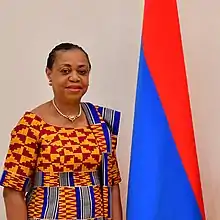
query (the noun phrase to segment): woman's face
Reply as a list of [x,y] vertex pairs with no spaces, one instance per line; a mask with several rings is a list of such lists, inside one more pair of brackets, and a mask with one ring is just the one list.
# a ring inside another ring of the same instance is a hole
[[89,84],[89,75],[90,69],[88,60],[85,54],[81,50],[77,49],[71,49],[73,50],[61,51],[56,52],[56,57],[53,66],[51,70],[47,68],[46,72],[49,80],[51,80],[54,93],[55,97],[58,97],[68,102],[72,102],[79,101],[86,92],[88,88]]

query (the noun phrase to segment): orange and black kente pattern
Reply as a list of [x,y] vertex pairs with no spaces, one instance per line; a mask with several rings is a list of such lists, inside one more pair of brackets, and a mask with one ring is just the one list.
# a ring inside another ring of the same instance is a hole
[[[103,108],[95,108],[98,113],[89,114],[88,111],[92,109],[87,108],[86,114],[90,121],[89,126],[82,128],[67,128],[50,125],[34,113],[26,112],[12,131],[10,144],[4,165],[4,169],[0,184],[5,187],[9,187],[26,193],[26,199],[28,214],[28,219],[61,219],[65,220],[72,219],[89,219],[98,220],[111,219],[110,196],[111,186],[115,184],[119,184],[121,180],[116,157],[117,131],[114,134],[114,129],[118,129],[119,116],[116,111],[112,111],[111,119],[106,121],[112,123],[112,131],[107,131],[104,126],[106,123],[103,118],[105,113]],[[106,135],[110,136],[109,152],[108,149],[108,137],[106,140]],[[95,120],[93,119],[98,116]]]

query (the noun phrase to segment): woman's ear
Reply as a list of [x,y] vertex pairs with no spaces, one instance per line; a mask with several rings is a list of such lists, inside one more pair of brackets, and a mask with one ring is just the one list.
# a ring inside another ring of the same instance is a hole
[[52,86],[52,80],[51,76],[52,72],[49,68],[46,68],[45,70],[47,77],[49,81],[49,85]]
[[48,80],[52,79],[51,78],[51,74],[52,72],[47,66],[45,70]]

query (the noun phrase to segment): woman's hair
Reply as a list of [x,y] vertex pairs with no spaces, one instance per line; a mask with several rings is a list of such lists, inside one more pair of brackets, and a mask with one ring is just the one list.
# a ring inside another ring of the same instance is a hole
[[74,50],[76,49],[81,51],[85,54],[89,64],[89,68],[91,69],[91,65],[89,57],[86,51],[81,47],[77,45],[70,43],[62,43],[58,45],[53,48],[51,52],[50,52],[48,57],[47,60],[47,67],[48,69],[52,69],[54,63],[56,58],[56,52],[61,51]]

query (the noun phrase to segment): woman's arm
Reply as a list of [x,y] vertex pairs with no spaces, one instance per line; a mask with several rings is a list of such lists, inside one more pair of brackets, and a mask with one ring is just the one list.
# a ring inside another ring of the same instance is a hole
[[122,207],[121,203],[120,190],[118,183],[117,185],[113,185],[112,188],[112,210],[113,220],[120,220],[124,219],[122,217]]
[[3,193],[4,200],[5,204],[7,220],[27,220],[27,211],[26,204],[24,198],[24,193],[22,192],[16,191],[12,189],[6,188],[4,188]]
[[39,144],[38,146],[41,126],[41,121],[34,117],[33,113],[26,113],[19,121],[16,126],[12,129],[11,134],[11,139],[9,145],[8,151],[5,159],[2,177],[0,183],[0,185],[4,187],[3,195],[5,204],[5,208],[7,220],[27,220],[27,210],[25,198],[25,194],[28,190],[35,173],[38,154]]

